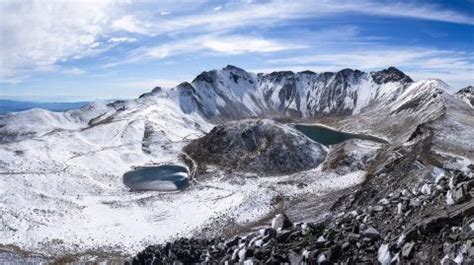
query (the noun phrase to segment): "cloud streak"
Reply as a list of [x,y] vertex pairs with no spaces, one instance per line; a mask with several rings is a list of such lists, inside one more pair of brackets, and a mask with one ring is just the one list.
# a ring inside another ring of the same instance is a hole
[[384,16],[436,21],[461,24],[474,25],[474,18],[468,15],[451,10],[444,9],[439,6],[416,3],[408,3],[386,2],[366,0],[359,0],[347,1],[343,0],[331,1],[326,0],[318,1],[306,0],[294,1],[274,0],[269,2],[259,3],[254,3],[242,2],[227,8],[219,6],[218,12],[211,10],[197,14],[187,15],[170,19],[158,18],[150,29],[155,34],[163,34],[190,31],[195,31],[200,32],[204,31],[227,30],[251,26],[263,26],[272,25],[280,21],[284,21],[308,18],[320,18],[329,17],[351,13],[354,14],[361,14],[380,17]]
[[[197,54],[232,56],[257,55],[272,56],[265,68],[307,65],[325,69],[333,67],[343,68],[349,65],[358,69],[379,68],[391,65],[419,68],[417,72],[421,77],[423,72],[444,75],[452,80],[456,79],[453,72],[458,71],[462,77],[472,81],[468,74],[472,69],[472,54],[427,48],[421,46],[396,48],[376,46],[380,42],[388,41],[379,36],[373,37],[361,34],[358,27],[347,25],[333,25],[326,28],[313,29],[289,36],[285,31],[282,36],[266,34],[273,29],[310,19],[314,20],[335,19],[352,15],[359,15],[377,18],[398,18],[459,24],[470,27],[474,26],[474,18],[469,14],[436,5],[417,2],[361,0],[303,0],[233,1],[227,2],[183,0],[179,1],[165,0],[155,2],[134,0],[76,0],[72,1],[54,0],[47,1],[35,0],[2,0],[0,4],[0,49],[0,83],[18,83],[31,77],[53,72],[70,75],[86,75],[92,72],[86,65],[75,66],[73,62],[89,60],[101,65],[91,65],[101,69],[164,59],[180,55]],[[349,45],[357,46],[357,50],[348,53]],[[293,58],[283,57],[289,51],[294,52]],[[365,52],[358,48],[367,44]]]
[[138,48],[129,52],[125,59],[105,64],[104,67],[108,68],[126,64],[155,60],[159,60],[180,55],[201,52],[213,52],[218,54],[231,55],[236,55],[246,53],[268,53],[286,50],[299,49],[308,47],[301,44],[291,44],[276,40],[264,39],[256,37],[237,35],[224,36],[211,34],[212,35],[205,35],[167,43],[162,45],[143,47]]

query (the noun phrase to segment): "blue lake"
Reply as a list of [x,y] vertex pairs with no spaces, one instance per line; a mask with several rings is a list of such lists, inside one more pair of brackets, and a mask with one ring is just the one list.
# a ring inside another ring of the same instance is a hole
[[328,128],[323,126],[315,125],[310,125],[296,124],[295,128],[300,131],[304,134],[309,138],[317,142],[327,146],[341,143],[347,140],[352,139],[357,139],[368,140],[377,142],[382,143],[388,143],[385,140],[377,137],[368,135],[347,133]]
[[133,191],[168,191],[181,190],[185,188],[189,185],[189,181],[188,177],[189,173],[187,167],[176,165],[160,165],[162,166],[139,167],[124,174],[123,179],[123,183]]

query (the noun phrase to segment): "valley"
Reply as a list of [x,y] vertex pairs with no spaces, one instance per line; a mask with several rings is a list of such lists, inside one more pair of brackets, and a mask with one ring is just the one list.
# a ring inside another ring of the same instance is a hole
[[[328,260],[340,259],[351,262],[375,261],[386,254],[415,262],[439,261],[445,257],[426,249],[426,244],[432,244],[435,237],[448,241],[448,231],[459,228],[458,236],[449,241],[448,258],[454,260],[460,251],[467,257],[471,240],[474,144],[474,109],[464,101],[469,90],[463,90],[461,95],[446,93],[448,86],[440,80],[415,81],[394,67],[368,73],[348,68],[334,73],[292,72],[276,72],[269,74],[254,74],[232,65],[222,69],[203,72],[190,83],[185,82],[172,89],[156,88],[134,100],[96,103],[64,112],[34,110],[0,115],[0,211],[0,245],[7,250],[1,257],[20,254],[49,261],[67,258],[77,261],[100,260],[141,261],[160,260],[165,263],[177,260],[192,262],[242,261],[254,258],[261,261],[287,262],[291,259]],[[268,225],[277,214],[285,214],[292,222],[290,226]],[[151,172],[146,173],[139,170],[163,170],[162,178]],[[407,241],[410,245],[409,255],[402,254]],[[437,229],[419,230],[419,223]],[[395,244],[401,235],[408,239]],[[436,218],[450,221],[439,224]],[[169,165],[180,165],[172,170]]]

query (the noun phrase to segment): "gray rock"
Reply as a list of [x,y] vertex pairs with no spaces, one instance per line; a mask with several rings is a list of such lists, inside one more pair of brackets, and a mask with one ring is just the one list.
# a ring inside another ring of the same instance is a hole
[[350,242],[344,242],[342,245],[342,251],[343,251],[347,250],[350,246]]
[[468,200],[470,197],[469,193],[467,191],[467,183],[463,183],[465,184],[459,186],[454,193],[453,198],[454,202],[457,204],[462,203]]
[[362,231],[361,234],[364,237],[366,237],[372,240],[375,240],[380,238],[380,233],[374,228],[370,226],[367,229]]
[[402,249],[402,255],[403,259],[410,259],[413,254],[413,252],[415,244],[414,242],[409,242],[405,243]]
[[275,216],[272,220],[272,229],[277,230],[275,231],[280,231],[284,229],[290,228],[294,225],[292,223],[286,215],[282,213]]
[[378,206],[374,206],[373,209],[374,211],[378,212],[383,211],[384,207],[383,206],[377,205]]

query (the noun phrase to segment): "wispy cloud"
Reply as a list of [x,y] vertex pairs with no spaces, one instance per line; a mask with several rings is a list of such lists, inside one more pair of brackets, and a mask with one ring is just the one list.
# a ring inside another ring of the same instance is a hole
[[182,80],[157,79],[140,79],[138,80],[122,80],[118,83],[120,88],[133,89],[140,89],[145,91],[149,91],[152,88],[158,86],[165,88],[172,88],[178,85]]
[[[355,14],[374,17],[406,18],[469,25],[474,25],[474,18],[467,12],[457,11],[436,5],[419,2],[360,0],[303,0],[297,1],[277,0],[259,1],[239,0],[226,2],[183,0],[163,0],[155,2],[134,0],[76,0],[72,1],[52,0],[48,1],[34,0],[15,1],[5,0],[0,2],[0,49],[0,82],[18,82],[33,75],[54,71],[64,73],[61,66],[83,58],[99,58],[98,62],[108,67],[153,60],[157,60],[183,54],[202,53],[230,55],[261,54],[281,54],[285,51],[306,49],[307,53],[296,59],[276,59],[270,63],[276,66],[309,64],[313,66],[318,59],[318,67],[334,66],[338,59],[342,68],[349,63],[361,68],[372,67],[384,67],[389,64],[398,65],[411,61],[413,67],[422,67],[431,71],[441,71],[441,67],[453,66],[460,71],[472,70],[472,60],[446,62],[442,54],[422,47],[398,53],[397,49],[367,53],[346,53],[345,47],[336,45],[340,42],[359,44],[373,44],[382,40],[361,36],[358,27],[334,25],[324,29],[313,29],[306,34],[277,36],[263,34],[270,28],[308,19],[318,20],[329,19]],[[318,54],[321,47],[330,43],[344,50],[335,49],[325,54]],[[87,66],[80,65],[79,69],[88,73]],[[109,51],[118,51],[108,53],[102,59],[101,55]]]
[[474,25],[474,17],[451,10],[446,9],[439,6],[419,3],[412,3],[363,0],[352,0],[354,1],[340,0],[332,1],[326,0],[318,1],[306,0],[294,1],[274,0],[262,3],[246,2],[242,2],[235,4],[230,8],[224,8],[219,6],[210,11],[167,19],[159,19],[155,21],[157,23],[149,29],[156,34],[174,33],[193,30],[197,31],[228,30],[250,26],[262,26],[275,24],[279,21],[285,21],[294,19],[331,17],[331,16],[350,13],[362,14],[374,16],[381,16],[402,17],[406,18],[437,21],[462,24]]
[[224,54],[233,55],[245,53],[266,53],[286,50],[306,48],[303,44],[294,44],[286,43],[282,41],[266,39],[255,37],[236,35],[225,36],[210,34],[172,42],[157,46],[141,47],[129,52],[126,58],[113,62],[108,63],[103,66],[107,68],[125,64],[154,60],[158,60],[174,56],[202,51],[214,52],[220,54]]
[[147,22],[141,21],[134,16],[132,15],[126,15],[124,16],[112,21],[112,27],[114,30],[130,32],[131,33],[137,33],[147,35],[152,35],[154,34],[150,33],[151,23]]
[[61,70],[62,73],[72,75],[83,75],[87,73],[88,72],[83,69],[77,67],[73,67],[71,68],[65,68]]

